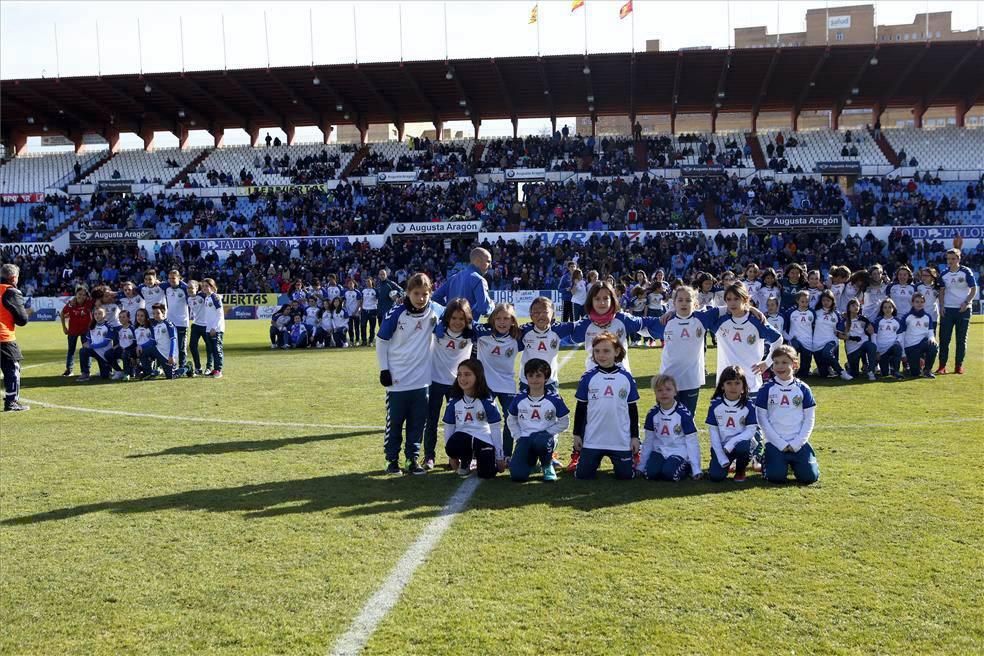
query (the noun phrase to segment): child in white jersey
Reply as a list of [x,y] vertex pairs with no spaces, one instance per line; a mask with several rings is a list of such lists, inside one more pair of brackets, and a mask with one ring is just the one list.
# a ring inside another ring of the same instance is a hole
[[745,374],[739,366],[729,366],[722,371],[705,421],[709,428],[711,448],[708,475],[711,481],[720,482],[726,479],[730,468],[734,465],[734,482],[745,482],[747,468],[758,446],[756,413],[750,398]]
[[853,376],[840,366],[839,357],[837,327],[840,322],[840,314],[835,310],[836,301],[832,292],[826,290],[820,294],[818,306],[814,312],[815,317],[813,335],[813,350],[812,355],[817,364],[820,375],[827,375],[828,369],[845,381],[853,380]]
[[903,379],[900,369],[903,352],[899,332],[901,325],[894,303],[891,299],[883,299],[879,309],[879,314],[873,322],[875,343],[877,348],[878,362],[881,369],[882,376],[892,376],[897,379]]
[[[483,365],[489,389],[494,397],[499,403],[501,414],[505,415],[517,391],[515,368],[516,359],[524,347],[519,326],[514,307],[508,303],[500,303],[495,306],[485,325],[474,326],[477,358]],[[506,458],[511,457],[513,446],[513,437],[507,423],[503,436],[503,446]]]
[[767,268],[762,272],[761,279],[761,283],[757,292],[751,299],[756,307],[760,309],[766,307],[767,299],[774,296],[780,299],[780,311],[784,309],[782,303],[782,290],[776,272],[771,268]]
[[792,466],[795,479],[802,484],[810,484],[818,481],[820,473],[815,453],[809,442],[815,423],[815,401],[809,386],[794,377],[794,370],[798,365],[796,352],[790,345],[781,345],[774,350],[772,368],[776,376],[759,390],[755,403],[757,420],[762,429],[766,442],[764,458],[763,473],[767,480],[774,483],[781,483],[787,481],[788,471]]
[[750,395],[756,392],[762,384],[762,373],[771,366],[771,349],[782,341],[782,335],[769,325],[750,312],[750,299],[748,290],[739,282],[728,288],[725,294],[727,310],[719,319],[715,330],[718,342],[717,357],[717,370],[720,374],[728,365],[739,365],[745,373]]
[[810,309],[816,309],[819,305],[819,296],[824,290],[821,274],[820,270],[811,270],[807,275],[807,290],[810,295]]
[[137,310],[146,307],[144,298],[138,294],[136,285],[132,282],[128,281],[122,284],[121,289],[121,294],[118,295],[118,300],[121,310],[125,310],[130,313],[131,321],[135,318]]
[[224,356],[224,343],[225,319],[224,308],[214,278],[203,278],[201,285],[204,302],[205,339],[206,345],[207,360],[213,363],[212,371],[207,375],[214,379],[223,378]]
[[558,358],[561,342],[572,334],[574,323],[555,323],[553,302],[549,298],[541,296],[533,300],[530,305],[530,314],[532,321],[521,328],[521,338],[523,345],[520,373],[519,390],[524,394],[528,389],[525,374],[525,364],[532,359],[544,360],[550,365],[551,375],[546,384],[548,392],[556,392],[559,384],[558,375]]
[[657,401],[646,417],[644,425],[645,436],[640,459],[640,467],[648,480],[661,480],[677,482],[688,476],[696,480],[702,477],[701,463],[697,429],[693,420],[693,416],[683,404],[676,400],[678,386],[672,376],[662,374],[652,378],[652,388]]
[[572,305],[573,321],[579,321],[585,316],[585,306],[587,295],[587,283],[584,278],[583,273],[580,269],[575,269],[572,273],[571,299]]
[[470,476],[470,462],[475,461],[478,478],[488,479],[505,470],[505,458],[501,436],[502,418],[494,403],[486,383],[482,363],[476,360],[466,360],[459,364],[456,378],[450,392],[451,398],[444,414],[444,439],[446,452],[450,459],[451,467],[462,477]]
[[156,348],[153,329],[148,311],[143,307],[136,312],[134,335],[136,346],[137,368],[135,375],[141,378],[150,374],[150,369],[144,366],[145,358],[145,353],[149,354]]
[[911,308],[911,297],[916,290],[913,282],[911,269],[905,265],[901,265],[896,269],[894,281],[887,287],[886,292],[887,297],[892,299],[896,306],[900,317],[907,315]]
[[790,338],[787,329],[787,319],[779,310],[779,298],[772,297],[767,301],[766,310],[766,322],[782,335],[783,339],[788,341]]
[[557,476],[553,463],[553,455],[559,434],[568,428],[570,421],[570,413],[562,398],[547,389],[547,383],[551,378],[551,368],[549,363],[542,359],[534,358],[524,363],[523,372],[527,382],[527,391],[515,397],[508,411],[506,422],[516,439],[513,456],[510,460],[510,473],[512,480],[519,482],[528,480],[532,469],[538,462],[542,468],[544,482],[557,481]]
[[77,378],[77,382],[86,382],[90,380],[90,359],[95,357],[100,372],[99,376],[103,379],[108,379],[111,373],[114,351],[117,339],[116,330],[108,324],[106,310],[102,307],[96,307],[93,311],[93,323],[87,334],[83,339],[83,346],[80,352],[81,377]]
[[434,468],[436,457],[437,430],[442,417],[442,409],[446,401],[450,401],[450,393],[458,372],[459,364],[470,358],[473,350],[472,310],[469,301],[463,298],[451,299],[446,307],[440,321],[435,328],[435,344],[431,359],[431,381],[428,392],[428,416],[424,436],[424,468],[429,470]]
[[119,318],[121,323],[118,333],[118,344],[117,357],[121,360],[122,370],[114,372],[111,377],[115,380],[130,381],[136,373],[136,340],[130,314],[127,310],[121,310]]
[[[926,298],[921,292],[915,292],[911,298],[911,310],[900,321],[900,326],[899,330],[902,336],[902,347],[906,355],[909,375],[915,377],[935,378],[932,369],[938,353],[938,346],[935,340],[936,323],[925,310]],[[922,361],[922,369],[920,374],[920,361]]]
[[189,344],[189,349],[193,364],[192,374],[197,375],[210,374],[213,366],[212,358],[206,342],[206,364],[204,372],[201,366],[201,358],[199,350],[199,342],[204,341],[207,330],[204,309],[205,297],[197,280],[188,280],[188,303],[191,322]]
[[624,359],[626,349],[618,337],[607,331],[595,336],[592,342],[593,358],[597,365],[582,376],[576,394],[577,402],[573,433],[573,447],[579,456],[575,461],[575,479],[594,479],[603,458],[608,457],[612,463],[616,480],[629,480],[633,479],[633,456],[640,450],[637,403],[639,398],[635,380],[619,363]]
[[585,370],[589,371],[596,366],[592,356],[593,350],[591,345],[595,337],[603,332],[609,332],[617,338],[626,354],[620,366],[631,372],[627,355],[628,343],[628,335],[638,333],[644,328],[656,327],[660,321],[654,316],[641,318],[621,312],[617,294],[613,286],[607,282],[599,282],[592,285],[587,295],[588,316],[574,324],[572,339],[575,343],[584,343],[586,351]]
[[917,291],[923,294],[926,300],[925,305],[925,310],[934,321],[938,323],[940,314],[940,305],[939,301],[941,289],[938,280],[938,273],[934,267],[923,267],[920,271],[920,281],[916,288]]
[[[384,448],[387,463],[386,474],[402,475],[399,459],[402,442],[406,459],[406,471],[417,476],[427,472],[418,462],[428,409],[428,388],[431,381],[431,355],[434,339],[433,330],[444,308],[431,302],[432,283],[425,273],[416,273],[407,280],[407,293],[403,303],[391,309],[382,323],[376,341],[376,354],[380,370],[379,381],[386,389],[387,418]],[[404,424],[406,424],[406,438],[404,442]]]
[[838,324],[838,337],[844,340],[848,364],[847,369],[851,375],[857,377],[862,373],[861,364],[864,360],[868,380],[875,381],[878,365],[877,346],[871,338],[874,333],[874,328],[870,321],[861,314],[860,300],[853,298],[848,301],[846,310]]
[[800,367],[797,376],[806,377],[809,373],[813,350],[813,336],[815,320],[815,313],[808,308],[809,294],[805,289],[795,293],[795,307],[786,312],[787,333],[790,345],[796,350],[799,357]]

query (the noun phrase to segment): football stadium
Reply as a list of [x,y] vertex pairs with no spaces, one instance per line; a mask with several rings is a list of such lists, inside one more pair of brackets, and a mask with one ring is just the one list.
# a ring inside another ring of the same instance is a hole
[[984,474],[972,456],[984,439],[984,40],[980,2],[665,2],[654,0],[558,0],[545,2],[119,3],[0,3],[0,362],[5,391],[0,436],[0,650],[5,654],[984,654]]

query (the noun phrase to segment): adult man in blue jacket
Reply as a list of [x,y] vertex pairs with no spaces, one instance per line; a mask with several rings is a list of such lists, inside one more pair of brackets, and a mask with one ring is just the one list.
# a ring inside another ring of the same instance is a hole
[[464,298],[468,300],[471,306],[473,316],[476,320],[481,316],[489,314],[494,306],[488,290],[488,284],[484,277],[492,262],[491,252],[483,248],[474,248],[470,254],[470,265],[452,276],[434,293],[432,300],[444,306],[451,300],[457,298]]

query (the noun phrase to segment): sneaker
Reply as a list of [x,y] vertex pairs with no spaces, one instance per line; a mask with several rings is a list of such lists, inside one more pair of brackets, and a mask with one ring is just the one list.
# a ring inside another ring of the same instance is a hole
[[457,469],[457,474],[459,477],[466,478],[470,476],[471,472],[470,468],[464,467],[460,467],[460,465]]
[[76,378],[76,382],[87,382],[91,379],[90,375],[86,374],[84,374]]
[[896,371],[891,374],[896,380],[903,380],[904,378],[903,374],[898,371]]
[[223,377],[223,374],[221,370],[213,370],[211,374],[210,375],[211,378],[215,379],[219,379]]
[[736,465],[735,461],[732,461],[729,465],[729,472],[736,472]]
[[406,469],[407,473],[414,475],[421,475],[426,474],[426,470],[422,467],[416,459],[406,459]]
[[152,380],[157,378],[161,375],[159,371],[152,371],[144,377],[144,380]]
[[271,350],[276,350],[278,348],[276,344],[271,344]]
[[840,374],[840,377],[842,380],[849,381],[853,380],[853,376],[847,371],[846,370],[842,370]]
[[756,472],[761,473],[763,469],[762,463],[757,456],[753,456],[750,460],[750,466],[752,470]]
[[125,373],[121,379],[124,382],[128,382],[131,380],[131,376]]
[[317,343],[315,346],[316,349],[320,349],[324,348],[324,344],[322,343]]
[[940,365],[935,372],[936,375],[945,375],[947,374],[947,370],[945,365]]
[[26,411],[30,410],[30,406],[22,404],[17,401],[10,401],[4,403],[4,407],[3,412],[13,412]]
[[111,375],[111,380],[117,381],[122,379],[124,375],[122,371],[114,371]]
[[424,465],[424,469],[429,471],[435,469],[435,459],[432,457],[425,459]]
[[935,379],[936,377],[931,371],[927,370],[922,374],[922,377],[931,379]]
[[196,369],[195,368],[194,373],[196,376],[202,376],[203,374],[203,370],[201,369]]
[[62,374],[60,374],[64,377],[69,377],[73,375],[73,370],[70,368],[66,368]]
[[875,372],[873,371],[869,371],[867,375],[869,381],[875,381],[877,380],[877,376]]
[[212,375],[212,369],[208,368],[205,369],[201,371],[201,375],[208,377]]
[[195,370],[191,368],[188,368],[185,373],[186,377],[191,378],[195,378],[196,374]]
[[580,451],[573,451],[571,454],[570,459],[566,467],[566,471],[571,473],[575,471],[579,460]]
[[390,461],[385,471],[386,475],[400,476],[404,475],[402,470],[401,470],[397,461]]
[[747,478],[745,469],[735,472],[733,477],[733,481],[737,483],[742,483],[746,482]]
[[558,477],[555,469],[553,465],[549,463],[543,470],[543,478],[544,482],[554,482],[558,480]]
[[964,368],[962,365],[958,365],[955,370],[955,373],[959,375],[963,375],[964,373]]

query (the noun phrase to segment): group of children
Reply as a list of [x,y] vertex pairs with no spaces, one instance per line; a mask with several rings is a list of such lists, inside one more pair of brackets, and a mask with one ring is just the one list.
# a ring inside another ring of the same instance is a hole
[[[609,457],[619,480],[636,477],[677,481],[689,477],[723,481],[731,470],[740,482],[752,466],[772,482],[786,481],[790,469],[798,482],[811,483],[820,477],[816,456],[809,444],[816,403],[804,380],[814,359],[819,373],[849,380],[860,374],[901,377],[903,358],[911,376],[934,377],[936,313],[956,300],[969,304],[977,288],[971,272],[959,264],[959,251],[949,273],[930,277],[918,290],[902,271],[890,285],[879,266],[856,275],[835,266],[829,288],[813,284],[819,275],[791,265],[778,285],[752,265],[741,282],[728,273],[719,282],[705,273],[698,276],[695,289],[678,281],[666,289],[665,304],[648,312],[654,283],[637,278],[638,292],[619,293],[611,280],[593,280],[584,297],[584,317],[572,322],[555,323],[552,302],[541,296],[530,305],[531,323],[521,327],[511,304],[498,304],[484,324],[475,323],[466,299],[453,299],[445,309],[430,302],[431,280],[423,273],[409,279],[406,298],[383,318],[376,343],[381,385],[387,388],[386,472],[422,474],[435,466],[440,423],[450,465],[463,476],[475,469],[480,477],[491,477],[508,469],[513,480],[527,480],[537,466],[547,481],[557,479],[556,436],[573,424],[573,450],[567,468],[577,479],[593,479],[603,458]],[[660,340],[664,348],[659,373],[651,381],[656,403],[643,421],[644,441],[639,434],[638,390],[628,360],[628,346],[638,339]],[[577,388],[574,418],[557,392],[558,354],[563,339],[586,345],[585,372]],[[708,338],[717,344],[717,382],[707,419],[711,447],[707,468],[703,467],[694,415],[706,374],[705,353]],[[644,317],[622,312],[620,298],[647,298]],[[848,367],[840,365],[839,341],[844,341]],[[958,329],[958,373],[962,373],[963,352]],[[519,358],[519,381],[513,371]]]
[[348,280],[344,289],[337,284],[336,277],[332,274],[323,288],[318,281],[311,289],[304,289],[302,281],[295,281],[291,287],[288,302],[275,311],[271,318],[270,333],[271,349],[326,348],[347,348],[351,346],[370,346],[374,344],[378,309],[378,297],[374,282],[370,277],[362,289],[358,289],[354,280]]
[[[100,378],[126,381],[156,378],[162,375],[168,379],[199,376],[221,378],[224,361],[223,341],[225,329],[224,308],[213,279],[183,281],[179,270],[170,271],[166,283],[157,280],[156,271],[147,270],[142,286],[126,281],[118,293],[106,286],[95,287],[91,291],[80,285],[74,297],[64,306],[61,314],[63,331],[68,336],[68,351],[64,376],[72,376],[76,349],[80,340],[82,345],[79,355],[81,374],[76,381],[85,382],[92,380],[91,363],[96,360]],[[199,350],[200,341],[205,341],[206,362],[203,370]],[[189,333],[193,367],[187,361],[187,342]]]

